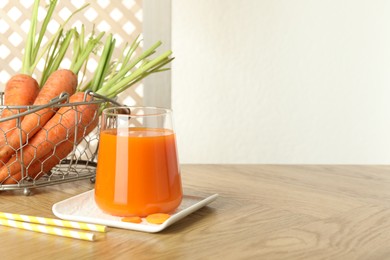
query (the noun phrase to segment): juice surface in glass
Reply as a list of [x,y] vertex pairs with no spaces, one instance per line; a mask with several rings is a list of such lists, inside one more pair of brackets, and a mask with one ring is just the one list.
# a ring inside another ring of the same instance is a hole
[[175,135],[172,130],[159,128],[153,128],[134,127],[130,128],[110,129],[100,131],[98,162],[96,178],[95,193],[95,200],[98,206],[104,211],[112,215],[123,216],[145,216],[154,213],[169,213],[176,209],[181,202],[182,196],[182,190],[181,181],[177,157],[177,153]]

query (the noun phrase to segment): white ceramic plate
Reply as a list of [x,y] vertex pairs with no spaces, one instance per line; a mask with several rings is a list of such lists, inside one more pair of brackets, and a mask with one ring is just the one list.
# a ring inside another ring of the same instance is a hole
[[215,200],[219,196],[216,194],[206,197],[201,197],[186,195],[183,196],[182,202],[178,209],[163,223],[158,225],[148,223],[144,218],[140,224],[121,221],[121,217],[117,217],[106,214],[99,209],[96,204],[94,198],[94,190],[91,190],[54,204],[52,208],[53,213],[59,218],[67,220],[91,223],[105,225],[111,227],[121,228],[152,233],[158,232],[187,216]]

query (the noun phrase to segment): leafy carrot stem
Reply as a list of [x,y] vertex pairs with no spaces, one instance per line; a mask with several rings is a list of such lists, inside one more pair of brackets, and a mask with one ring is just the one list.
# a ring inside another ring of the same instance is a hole
[[95,76],[92,82],[91,86],[93,91],[97,91],[97,89],[99,89],[103,83],[104,77],[107,73],[108,71],[110,62],[115,45],[115,38],[114,40],[111,33],[107,38],[106,41],[101,57],[100,61],[96,70]]
[[[41,50],[40,51],[40,52],[37,51],[34,61],[32,62],[30,66],[30,70],[33,70],[37,65],[40,59],[45,55],[52,44],[57,38],[60,33],[61,33],[65,26],[73,16],[81,11],[86,8],[89,4],[86,4],[84,5],[72,13],[59,27],[56,32],[45,45],[41,48],[36,47]],[[50,2],[50,5],[55,5],[57,2],[57,0]],[[46,14],[50,15],[52,14],[48,13]],[[39,2],[39,0],[35,0],[38,2]],[[50,11],[50,6],[49,9]]]
[[[104,32],[99,33],[96,37],[90,36],[86,44],[83,43],[84,39],[83,39],[79,37],[79,49],[76,58],[72,58],[73,62],[71,65],[70,70],[77,74],[80,70],[92,51],[96,48],[100,42],[101,38],[104,36]],[[85,47],[82,50],[80,47],[81,46]]]
[[[46,61],[45,68],[42,74],[40,85],[43,86],[51,74],[58,69],[65,55],[72,38],[76,30],[72,29],[67,32],[65,36],[60,43],[58,43],[59,39],[57,39],[55,44],[51,53],[47,58]],[[61,38],[62,34],[60,34],[57,38]]]
[[58,0],[50,0],[50,2],[45,18],[41,27],[40,30],[38,38],[33,50],[32,57],[34,61],[36,58],[41,45],[42,40],[46,32],[47,28],[48,25],[51,19],[53,13],[57,4]]
[[113,84],[109,86],[109,80],[106,85],[97,91],[98,94],[104,95],[110,98],[117,96],[118,94],[122,92],[126,89],[147,76],[153,71],[158,67],[159,69],[162,62],[164,65],[168,63],[172,60],[168,57],[172,54],[172,51],[167,51],[162,54],[156,58],[152,60],[143,66],[139,67],[139,68],[129,75],[124,77]]
[[30,28],[27,37],[24,56],[23,55],[22,68],[22,72],[23,74],[32,75],[32,72],[30,68],[30,65],[33,59],[32,54],[34,47],[34,41],[37,23],[38,12],[39,6],[39,0],[35,0],[33,8],[32,17],[31,21],[30,22]]

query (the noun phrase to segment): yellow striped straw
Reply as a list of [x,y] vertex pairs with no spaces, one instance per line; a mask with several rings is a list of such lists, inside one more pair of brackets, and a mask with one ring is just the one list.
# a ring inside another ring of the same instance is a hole
[[14,227],[20,229],[28,230],[42,233],[55,235],[59,236],[79,239],[83,240],[94,241],[95,239],[95,234],[86,232],[79,231],[60,228],[58,227],[46,226],[38,224],[34,224],[23,222],[5,219],[0,219],[0,225],[11,227]]
[[102,232],[106,232],[107,227],[103,225],[100,225],[80,222],[68,221],[58,219],[39,217],[24,215],[16,214],[12,213],[0,212],[0,218],[12,220],[28,222],[33,223],[49,225],[63,227],[79,229],[84,230]]

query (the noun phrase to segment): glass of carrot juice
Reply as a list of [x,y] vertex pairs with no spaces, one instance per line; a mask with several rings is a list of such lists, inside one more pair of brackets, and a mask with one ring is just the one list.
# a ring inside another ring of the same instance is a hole
[[155,213],[171,213],[180,205],[182,198],[182,186],[177,153],[175,133],[173,128],[172,111],[168,109],[152,107],[113,107],[104,109],[102,114],[95,188],[95,202],[101,210],[111,215],[120,216],[138,216],[143,217]]

